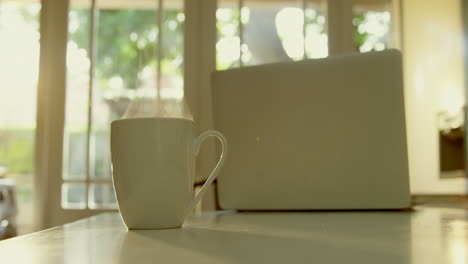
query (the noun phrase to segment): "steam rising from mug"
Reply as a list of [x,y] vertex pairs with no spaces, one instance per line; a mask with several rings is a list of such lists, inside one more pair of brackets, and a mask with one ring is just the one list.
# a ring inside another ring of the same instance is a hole
[[189,108],[184,100],[179,99],[165,98],[161,98],[154,96],[139,96],[141,97],[134,98],[123,115],[121,119],[138,118],[152,117],[169,118],[181,118],[190,120],[194,121],[193,117]]

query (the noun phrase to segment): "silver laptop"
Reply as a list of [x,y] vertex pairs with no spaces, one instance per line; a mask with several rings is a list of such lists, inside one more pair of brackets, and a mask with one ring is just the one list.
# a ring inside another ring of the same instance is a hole
[[225,134],[230,144],[230,152],[226,163],[218,179],[218,195],[220,207],[224,209],[265,210],[350,209],[397,209],[410,207],[409,183],[401,59],[401,52],[394,50],[380,52],[340,56],[294,63],[280,63],[215,72],[212,77],[213,93],[213,108],[215,128]]

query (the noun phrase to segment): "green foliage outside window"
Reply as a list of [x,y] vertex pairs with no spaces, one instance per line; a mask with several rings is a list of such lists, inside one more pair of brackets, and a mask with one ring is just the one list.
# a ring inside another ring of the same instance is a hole
[[27,129],[11,129],[2,128],[0,131],[0,142],[2,143],[0,146],[0,166],[6,166],[10,174],[28,174],[33,172],[33,167],[34,143],[34,131]]
[[238,9],[232,8],[219,8],[217,11],[217,21],[216,23],[218,39],[216,49],[217,47],[217,70],[223,70],[238,66],[239,66],[240,47],[239,28],[239,21],[240,13]]
[[[125,89],[135,89],[141,86],[140,74],[145,67],[156,67],[157,61],[158,39],[161,31],[157,26],[157,12],[153,10],[105,10],[99,10],[96,21],[97,21],[96,43],[97,49],[95,70],[96,78],[102,82],[100,87],[107,87],[107,82],[113,77],[120,77],[123,81]],[[182,58],[182,50],[173,47],[183,47],[183,41],[183,13],[178,10],[164,10],[163,15],[163,57],[161,63],[161,73],[183,75],[179,67],[173,67],[173,61],[178,58]],[[75,31],[70,33],[69,38],[81,48],[88,50],[89,45],[90,19],[89,9],[72,9],[70,17],[79,21],[79,26]]]
[[355,29],[354,41],[356,45],[356,50],[362,52],[376,51],[380,51],[388,48],[391,42],[391,29],[391,14],[387,11],[369,11],[362,13],[358,14],[354,17],[352,22]]

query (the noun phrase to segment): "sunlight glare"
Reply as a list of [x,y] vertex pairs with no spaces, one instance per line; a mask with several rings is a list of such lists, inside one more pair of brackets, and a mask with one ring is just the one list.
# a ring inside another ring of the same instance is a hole
[[[0,125],[28,127],[35,126],[35,115],[30,113],[35,113],[38,73],[39,53],[39,37],[38,26],[36,22],[29,22],[24,19],[24,16],[20,9],[20,4],[12,3],[3,3],[2,7],[0,35],[0,71],[1,89],[0,105],[2,105],[0,115]],[[38,12],[37,7],[33,5],[27,6],[28,13]],[[22,107],[19,112],[18,102]]]
[[464,97],[462,93],[462,89],[458,88],[458,90],[454,85],[447,83],[445,87],[441,92],[442,92],[442,94],[440,98],[441,102],[440,102],[442,110],[448,112],[448,113],[453,115],[459,112],[460,110],[463,106],[463,99]]
[[242,7],[241,12],[241,23],[244,24],[248,24],[250,19],[250,9],[247,7]]
[[228,22],[232,19],[233,13],[233,11],[231,9],[227,8],[218,8],[216,12],[216,16],[217,20],[223,21],[224,22]]
[[303,58],[304,54],[304,40],[303,36],[304,18],[304,14],[302,9],[296,8],[283,8],[277,15],[275,21],[278,34],[282,40],[283,46],[288,56],[293,59],[297,60]]
[[363,44],[359,48],[360,52],[368,52],[373,50],[380,51],[386,48],[386,42],[388,38],[390,32],[391,16],[389,11],[381,12],[369,11],[363,14],[364,18],[362,21],[355,19],[353,20],[353,24],[357,26],[357,31],[361,34],[366,34],[367,38]]
[[185,21],[185,17],[184,13],[178,13],[177,16],[177,20],[181,23]]
[[451,259],[453,264],[463,264],[468,263],[468,247],[466,246],[468,242],[467,240],[468,234],[468,223],[463,220],[455,220],[449,223],[450,229],[449,236],[449,246],[448,244]]
[[240,56],[240,38],[236,36],[231,36],[233,37],[227,37],[220,39],[216,45],[216,49],[218,50],[218,59],[223,62],[232,62],[238,60]]

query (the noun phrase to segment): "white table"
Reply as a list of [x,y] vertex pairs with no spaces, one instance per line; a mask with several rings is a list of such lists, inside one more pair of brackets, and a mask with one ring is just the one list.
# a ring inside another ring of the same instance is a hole
[[103,214],[55,228],[0,242],[0,263],[190,263],[372,263],[446,263],[463,264],[468,263],[468,211],[460,209],[444,209],[421,207],[416,207],[413,212],[258,212],[245,213],[227,212],[208,213],[191,217],[182,229],[176,229],[153,231],[126,231],[118,214]]

